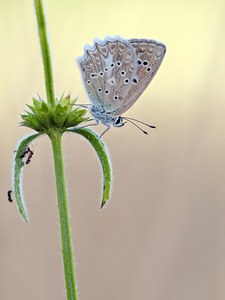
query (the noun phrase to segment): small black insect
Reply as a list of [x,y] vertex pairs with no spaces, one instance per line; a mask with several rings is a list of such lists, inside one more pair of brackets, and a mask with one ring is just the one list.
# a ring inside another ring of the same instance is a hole
[[31,162],[31,159],[34,153],[33,152],[30,148],[31,147],[27,147],[20,155],[21,160],[22,159],[25,158],[26,155],[28,155],[25,163],[28,164]]
[[20,158],[23,159],[26,155],[27,154],[29,153],[30,149],[28,146],[20,155]]
[[8,200],[9,202],[13,202],[12,195],[12,190],[10,190],[7,192]]
[[29,151],[28,152],[28,156],[26,162],[26,164],[29,164],[31,161],[31,159],[33,155],[34,154],[32,150],[28,147]]

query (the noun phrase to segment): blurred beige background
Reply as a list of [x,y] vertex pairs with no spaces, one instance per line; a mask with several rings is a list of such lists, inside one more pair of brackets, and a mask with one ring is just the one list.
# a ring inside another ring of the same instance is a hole
[[[57,95],[69,90],[73,96],[79,96],[80,102],[87,103],[78,68],[74,62],[75,58],[83,53],[83,45],[92,43],[93,38],[118,34],[127,38],[154,38],[167,44],[167,53],[159,71],[148,89],[126,115],[157,125],[157,129],[151,130],[149,136],[144,135],[129,124],[121,129],[113,128],[104,137],[112,158],[114,177],[112,198],[106,209],[99,210],[101,188],[100,169],[97,158],[88,144],[77,136],[67,135],[64,140],[65,159],[69,193],[80,300],[121,299],[128,300],[220,300],[225,298],[225,241],[224,169],[225,165],[225,122],[224,118],[225,100],[225,41],[224,37],[225,19],[225,0],[157,1],[146,0],[132,1],[124,0],[104,1],[46,0],[46,4]],[[14,204],[7,201],[7,191],[11,186],[10,179],[13,152],[19,139],[32,131],[18,126],[19,115],[36,94],[45,95],[42,65],[32,1],[0,0],[0,37],[1,41],[0,56],[0,134],[1,138],[0,161],[0,300],[60,300],[65,298],[60,251],[60,242],[54,177],[50,144],[47,138],[42,138],[33,143],[34,155],[31,164],[24,169],[24,192],[31,222],[27,225],[21,219]],[[99,133],[103,130],[95,127]]]

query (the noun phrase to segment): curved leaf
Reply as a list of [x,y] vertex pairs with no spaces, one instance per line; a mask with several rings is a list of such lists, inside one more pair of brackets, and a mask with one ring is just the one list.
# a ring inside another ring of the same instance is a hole
[[24,162],[22,157],[26,150],[29,144],[36,138],[42,134],[43,133],[40,133],[29,136],[21,141],[16,152],[14,164],[13,169],[13,179],[14,191],[17,204],[20,213],[26,222],[28,222],[28,216],[26,210],[26,208],[22,192],[22,187],[21,183],[22,179],[22,169],[24,165]]
[[89,141],[95,150],[101,163],[103,174],[103,191],[102,200],[100,208],[102,208],[109,199],[110,195],[112,180],[112,169],[108,151],[105,144],[103,142],[95,132],[89,129],[85,128],[74,128],[72,129],[68,129],[67,132],[73,132],[81,135]]

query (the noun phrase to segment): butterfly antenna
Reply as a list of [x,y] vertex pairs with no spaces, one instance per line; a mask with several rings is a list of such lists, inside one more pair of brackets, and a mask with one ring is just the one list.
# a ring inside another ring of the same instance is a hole
[[133,118],[123,117],[123,119],[127,120],[131,120],[142,124],[151,128],[156,128],[156,126],[152,125],[146,123]]
[[132,124],[145,134],[148,135],[148,132],[144,130],[132,121],[131,121],[129,117],[129,119],[127,118],[122,118],[124,119],[128,122],[130,122]]

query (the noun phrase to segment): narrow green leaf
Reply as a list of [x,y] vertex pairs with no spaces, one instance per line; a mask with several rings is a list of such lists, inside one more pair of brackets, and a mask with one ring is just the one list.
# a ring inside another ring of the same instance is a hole
[[61,102],[64,98],[65,91],[64,91],[61,96],[59,100],[57,98],[57,102]]
[[70,98],[62,98],[60,102],[61,106],[63,107],[68,106],[68,105],[70,102]]
[[21,186],[22,178],[22,169],[24,165],[23,157],[22,159],[21,156],[26,150],[29,144],[36,138],[42,134],[43,133],[39,133],[30,136],[21,141],[18,148],[16,152],[15,158],[13,172],[14,170],[13,177],[14,191],[17,204],[20,213],[26,222],[28,222],[28,216],[26,210],[26,208],[22,192],[22,184]]
[[40,108],[41,108],[42,101],[38,100],[34,98],[33,99],[33,105],[35,109]]
[[88,119],[87,117],[79,116],[76,112],[72,111],[67,117],[64,124],[64,127],[68,128],[70,127],[74,127],[86,120]]
[[[25,105],[33,112],[35,112],[34,108],[32,108],[34,107],[28,104]],[[25,111],[27,112],[26,109]]]
[[89,141],[95,150],[101,163],[103,174],[103,192],[101,206],[100,205],[101,209],[109,199],[110,195],[112,180],[112,168],[110,160],[108,151],[105,144],[103,142],[95,132],[90,129],[84,128],[75,128],[71,129],[68,129],[67,132],[73,132],[81,135]]
[[41,103],[41,108],[42,112],[49,113],[49,108],[47,104],[43,101]]
[[76,103],[78,99],[78,97],[77,97],[73,99],[71,99],[70,104],[72,105]]

